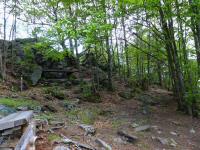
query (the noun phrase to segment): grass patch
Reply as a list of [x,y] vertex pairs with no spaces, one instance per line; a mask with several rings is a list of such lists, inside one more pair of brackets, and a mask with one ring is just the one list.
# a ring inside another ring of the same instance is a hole
[[122,120],[113,120],[112,123],[112,127],[116,129],[123,125],[124,123],[124,121]]
[[5,98],[0,98],[0,104],[3,105],[14,108],[25,106],[32,109],[37,108],[35,107],[39,106],[39,103],[36,101],[25,99],[19,99]]
[[55,86],[53,87],[48,87],[44,88],[44,93],[47,94],[51,95],[53,97],[63,100],[65,97],[65,95],[63,91],[62,92],[63,89],[59,87]]
[[60,141],[62,139],[59,135],[53,134],[49,134],[48,136],[48,140],[52,142],[55,141]]
[[95,121],[101,113],[101,110],[98,108],[89,108],[87,109],[74,109],[70,111],[67,111],[66,114],[68,118],[74,121],[75,120],[79,120],[81,123],[91,125],[89,124],[94,124]]
[[42,120],[48,120],[49,121],[54,119],[55,117],[53,113],[42,113],[34,118]]

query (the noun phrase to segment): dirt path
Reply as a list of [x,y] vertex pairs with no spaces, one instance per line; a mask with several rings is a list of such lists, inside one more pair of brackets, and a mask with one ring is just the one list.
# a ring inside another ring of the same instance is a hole
[[[94,104],[85,102],[79,105],[79,110],[80,108],[83,113],[86,109],[91,111],[91,108],[100,109],[102,114],[98,115],[94,122],[93,126],[96,128],[96,134],[93,136],[85,136],[84,131],[80,129],[76,120],[72,123],[68,115],[61,113],[57,115],[57,120],[61,120],[65,122],[67,128],[63,128],[56,131],[56,134],[63,134],[69,138],[95,147],[99,146],[95,143],[95,139],[98,138],[102,139],[111,146],[115,150],[167,150],[171,149],[178,150],[200,150],[200,120],[192,118],[188,116],[176,111],[176,104],[172,95],[173,94],[168,91],[156,88],[153,88],[148,91],[141,94],[157,102],[150,104],[145,104],[142,102],[137,100],[137,98],[133,98],[129,100],[123,100],[118,96],[117,92],[112,93],[106,92],[100,93],[102,99],[102,103]],[[41,137],[40,142],[37,143],[37,150],[47,149],[53,149],[48,145],[52,145],[52,141],[47,140],[50,133],[44,132],[39,132],[38,136]],[[130,134],[137,136],[138,140],[134,143],[125,142],[118,137],[117,133],[120,129]],[[134,131],[133,125],[149,125],[152,127],[149,131],[137,132]],[[70,91],[72,95],[73,91]],[[74,98],[77,95],[73,95]],[[163,144],[161,143],[163,140]]]

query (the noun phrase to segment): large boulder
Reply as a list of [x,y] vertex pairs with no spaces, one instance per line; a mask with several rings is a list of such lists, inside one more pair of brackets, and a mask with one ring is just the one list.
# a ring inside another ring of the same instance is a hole
[[33,85],[36,85],[40,79],[42,75],[42,67],[38,66],[35,66],[33,69],[33,73],[31,75],[31,77],[30,77]]

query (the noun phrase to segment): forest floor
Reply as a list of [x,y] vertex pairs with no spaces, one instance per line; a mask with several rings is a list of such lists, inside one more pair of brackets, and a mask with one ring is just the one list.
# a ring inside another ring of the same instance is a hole
[[[47,113],[41,113],[36,117],[49,121],[49,123],[44,125],[37,133],[38,139],[36,142],[36,150],[52,150],[59,142],[61,134],[73,140],[89,145],[98,149],[98,146],[94,139],[101,139],[111,146],[113,150],[172,150],[170,149],[179,150],[200,150],[200,120],[186,115],[180,112],[176,111],[176,104],[172,93],[166,90],[156,87],[152,87],[147,91],[141,93],[141,94],[130,99],[123,99],[117,93],[128,90],[124,83],[115,81],[116,89],[114,92],[101,91],[100,95],[102,102],[98,103],[82,102],[67,110],[63,106],[63,100],[52,99],[42,93],[43,87],[35,87],[21,93],[14,93],[15,95],[11,92],[9,93],[7,89],[2,89],[0,94],[14,97],[18,95],[39,100],[41,104],[47,105],[55,112]],[[68,97],[71,102],[76,101],[80,94],[76,85],[68,89],[64,89]],[[121,139],[117,133],[119,130],[138,137],[138,138],[134,143],[130,143]],[[92,136],[86,134],[79,126],[80,123],[84,123],[91,124],[96,130],[96,134]],[[54,133],[49,132],[52,127],[53,127],[50,122],[64,122],[65,126],[54,131]],[[136,125],[140,127],[146,125],[151,127],[147,130],[135,132]],[[142,95],[146,99],[151,98],[151,103],[147,104],[139,100]]]

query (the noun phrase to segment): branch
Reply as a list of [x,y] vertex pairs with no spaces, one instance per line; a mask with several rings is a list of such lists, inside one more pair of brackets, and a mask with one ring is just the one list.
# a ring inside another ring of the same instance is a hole
[[45,23],[44,22],[38,23],[34,22],[34,23],[27,21],[29,20],[24,20],[20,18],[16,18],[21,21],[29,24],[30,25],[38,25],[47,26],[51,26],[51,24]]
[[152,53],[147,52],[143,50],[134,44],[129,42],[126,40],[128,44],[129,44],[139,50],[143,53],[147,54],[148,55],[162,63],[167,66],[169,66],[163,61],[164,60],[157,57],[157,56],[152,54]]

